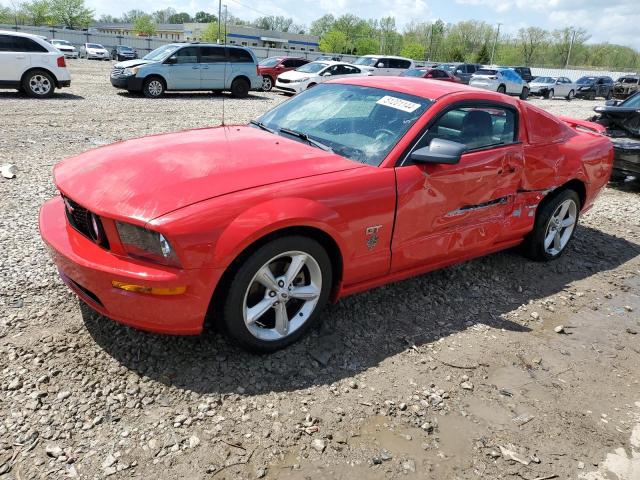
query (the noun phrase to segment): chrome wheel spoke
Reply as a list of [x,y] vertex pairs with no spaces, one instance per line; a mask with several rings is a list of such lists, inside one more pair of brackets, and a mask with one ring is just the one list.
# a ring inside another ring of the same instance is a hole
[[252,307],[247,308],[246,315],[247,324],[253,324],[266,313],[269,309],[273,307],[274,301],[269,298],[265,298]]
[[575,222],[575,217],[574,217],[570,215],[566,219],[562,220],[560,224],[562,228],[572,226]]
[[285,277],[285,286],[291,285],[293,281],[298,275],[303,267],[307,259],[307,255],[303,254],[299,254],[291,257],[291,262],[286,272]]
[[276,291],[279,289],[277,282],[270,269],[269,270],[269,265],[266,265],[261,268],[256,277],[256,281],[257,281],[269,290]]
[[289,320],[286,308],[286,304],[280,301],[275,307],[275,329],[280,335],[285,336],[288,334],[289,326]]
[[558,215],[557,214],[557,219],[560,220],[564,219],[567,214],[568,211],[571,204],[571,202],[567,201],[565,201],[562,205],[562,206]]
[[553,244],[554,249],[557,251],[561,250],[562,246],[562,237],[559,230],[555,232]]
[[320,289],[313,284],[305,286],[295,287],[290,291],[290,297],[303,300],[310,300],[318,298],[320,294]]
[[555,236],[555,232],[552,230],[550,230],[547,234],[547,235],[544,241],[544,245],[545,249],[548,249],[554,240]]

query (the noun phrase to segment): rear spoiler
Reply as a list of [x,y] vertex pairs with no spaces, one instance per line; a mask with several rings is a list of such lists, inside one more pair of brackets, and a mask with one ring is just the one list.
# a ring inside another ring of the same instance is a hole
[[581,131],[586,131],[590,133],[595,133],[604,135],[606,132],[606,128],[601,125],[597,123],[584,120],[580,120],[567,117],[563,116],[558,116],[558,118],[569,126],[576,130]]

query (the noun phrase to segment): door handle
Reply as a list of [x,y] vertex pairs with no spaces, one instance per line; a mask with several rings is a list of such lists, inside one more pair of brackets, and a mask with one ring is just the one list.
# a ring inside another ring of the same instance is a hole
[[192,69],[198,69],[201,67],[197,66],[192,66]]

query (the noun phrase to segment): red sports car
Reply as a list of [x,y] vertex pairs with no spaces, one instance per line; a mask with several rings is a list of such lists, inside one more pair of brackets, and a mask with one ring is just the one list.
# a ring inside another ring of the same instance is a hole
[[416,77],[459,83],[463,83],[460,78],[443,69],[436,68],[420,67],[409,69],[401,73],[400,76]]
[[275,84],[277,77],[282,73],[292,70],[294,70],[310,62],[309,60],[299,57],[269,57],[259,62],[258,67],[258,73],[263,79],[262,91],[270,91]]
[[198,334],[206,317],[218,321],[244,348],[272,352],[298,339],[317,322],[325,302],[520,244],[531,259],[552,260],[561,255],[571,240],[580,214],[590,208],[611,174],[613,146],[591,123],[560,119],[518,99],[457,84],[381,76],[332,80],[289,100],[247,125],[208,128],[148,137],[99,148],[59,163],[53,172],[60,195],[45,203],[40,212],[40,230],[64,281],[85,302],[105,316],[140,329],[175,334]]

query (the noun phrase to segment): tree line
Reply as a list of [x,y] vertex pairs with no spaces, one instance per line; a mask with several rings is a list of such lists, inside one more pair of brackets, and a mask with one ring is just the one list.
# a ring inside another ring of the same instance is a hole
[[[377,19],[364,19],[349,13],[338,17],[328,14],[313,21],[308,27],[294,23],[293,19],[282,16],[264,16],[250,22],[229,14],[220,20],[226,25],[250,26],[267,30],[298,33],[309,33],[320,37],[321,51],[354,55],[363,55],[375,53],[402,55],[416,60],[437,62],[454,61],[516,65],[562,67],[568,64],[589,67],[628,68],[640,68],[640,53],[631,47],[607,43],[587,43],[591,36],[585,29],[569,27],[553,30],[547,30],[537,27],[522,28],[513,36],[500,31],[498,26],[475,20],[446,23],[441,20],[426,22],[414,20],[402,29],[398,28],[394,17],[390,16]],[[218,16],[201,10],[193,15],[170,8],[150,12],[134,9],[124,13],[119,17],[104,14],[95,20],[94,12],[86,7],[83,0],[12,0],[9,6],[0,5],[0,23],[10,23],[34,25],[62,25],[68,28],[86,28],[92,23],[132,23],[137,34],[149,36],[155,35],[158,24],[208,23],[202,39],[208,41],[217,40]]]

